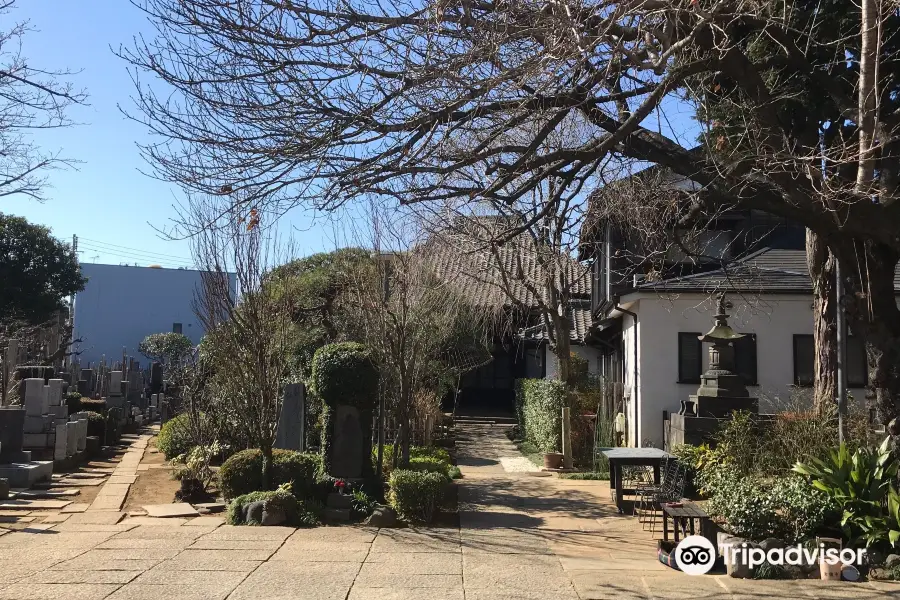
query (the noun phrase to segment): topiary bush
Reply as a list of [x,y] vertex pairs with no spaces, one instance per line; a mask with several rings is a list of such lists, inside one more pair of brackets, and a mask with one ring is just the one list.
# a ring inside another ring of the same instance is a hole
[[410,470],[404,469],[396,469],[391,473],[389,484],[388,502],[402,520],[412,524],[426,524],[431,523],[443,499],[448,482],[447,476],[442,473]]
[[[363,345],[353,342],[343,342],[324,346],[318,349],[313,356],[310,383],[311,392],[323,403],[320,420],[321,424],[321,451],[326,472],[330,472],[331,445],[336,409],[339,405],[354,406],[359,412],[359,423],[362,430],[363,450],[367,454],[371,438],[372,412],[377,402],[379,374],[368,350]],[[370,465],[363,454],[363,478],[367,479],[372,475]]]
[[525,439],[533,443],[541,453],[557,452],[561,451],[561,412],[566,400],[566,389],[563,383],[555,380],[535,379],[523,379],[516,382],[516,404]]
[[[272,485],[276,486],[292,482],[293,495],[302,500],[308,499],[318,493],[318,483],[323,472],[323,458],[318,454],[294,452],[289,450],[275,449],[273,453],[273,463],[271,469]],[[228,499],[261,490],[262,484],[262,452],[256,448],[239,452],[228,458],[222,465],[219,471],[219,479],[220,489],[224,497]]]
[[156,444],[159,451],[162,452],[167,460],[171,460],[177,456],[187,453],[195,445],[190,425],[190,416],[186,413],[175,416],[163,424],[158,435]]
[[310,381],[312,390],[323,402],[332,407],[342,404],[353,406],[361,410],[371,410],[377,402],[378,382],[379,377],[377,368],[368,350],[361,344],[353,342],[343,342],[323,346],[316,351],[313,360]]
[[87,436],[96,436],[101,440],[101,444],[105,440],[106,418],[105,416],[97,412],[87,411],[88,423]]
[[456,466],[432,456],[419,456],[421,457],[410,458],[409,469],[416,471],[433,472],[440,473],[446,476],[448,480],[462,477],[460,470]]
[[229,525],[262,525],[254,520],[246,521],[242,518],[243,510],[246,505],[254,502],[263,501],[268,505],[276,505],[284,511],[286,521],[282,524],[296,527],[319,525],[321,508],[314,503],[300,500],[284,489],[269,491],[256,491],[236,497],[229,505],[226,518]]

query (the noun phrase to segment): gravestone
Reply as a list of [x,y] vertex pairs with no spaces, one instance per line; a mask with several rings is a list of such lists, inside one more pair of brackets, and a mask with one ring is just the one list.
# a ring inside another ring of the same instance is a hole
[[163,384],[163,371],[161,363],[157,362],[152,362],[150,370],[150,390],[151,394],[157,394],[162,390]]
[[360,421],[360,414],[358,409],[352,406],[344,405],[337,405],[333,419],[333,434],[331,464],[331,476],[346,479],[357,479],[362,477],[363,469],[364,449],[363,430]]
[[278,425],[275,444],[274,448],[303,451],[305,439],[305,395],[303,385],[299,383],[285,384],[283,404]]
[[68,431],[67,422],[57,422],[55,431],[54,450],[54,460],[65,460],[67,457],[67,450],[68,446],[67,435]]
[[90,397],[90,392],[89,383],[86,379],[81,379],[77,381],[76,388],[79,394],[83,397]]
[[44,378],[29,378],[24,380],[25,387],[24,394],[24,406],[28,417],[40,417],[49,412],[49,400],[45,386]]
[[123,371],[110,371],[110,382],[108,396],[122,396]]
[[14,406],[0,408],[0,464],[25,462],[30,460],[30,453],[23,451],[24,427],[26,413],[25,408]]
[[94,369],[81,369],[80,372],[79,382],[85,380],[87,389],[83,394],[83,396],[87,397],[91,395],[95,390],[94,383]]

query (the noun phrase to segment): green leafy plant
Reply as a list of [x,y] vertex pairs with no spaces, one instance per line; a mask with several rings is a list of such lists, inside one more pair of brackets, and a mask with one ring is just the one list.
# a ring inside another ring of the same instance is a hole
[[[438,447],[410,446],[410,461],[425,460],[437,460],[446,465],[449,471],[452,466],[452,462],[449,452],[444,448]],[[383,450],[383,474],[387,479],[393,469],[394,459],[394,449],[392,445],[386,445]],[[372,454],[372,461],[373,469],[377,462],[377,447],[373,447]]]
[[371,498],[361,489],[357,489],[352,492],[351,505],[351,510],[357,518],[363,518],[371,514],[376,507],[377,503]]
[[89,411],[87,412],[88,422],[88,428],[87,435],[97,437],[101,440],[101,444],[105,438],[106,418],[102,414],[95,412]]
[[[305,453],[276,449],[273,453],[273,462],[271,474],[273,485],[291,484],[291,489],[296,497],[304,500],[310,498],[317,492],[322,473],[322,458],[319,454]],[[259,491],[262,486],[261,470],[262,462],[262,453],[256,448],[236,453],[227,459],[220,468],[219,473],[220,490],[225,498],[233,498],[255,491]]]
[[185,454],[190,451],[195,444],[195,437],[193,434],[189,415],[185,413],[176,416],[170,419],[163,424],[157,437],[156,445],[159,451],[162,452],[167,460],[171,460],[180,455]]
[[[889,521],[892,484],[898,474],[898,462],[890,447],[890,438],[886,438],[878,448],[860,447],[851,453],[845,443],[829,452],[825,458],[812,458],[807,463],[798,462],[793,469],[796,473],[809,477],[812,486],[829,496],[840,509],[842,514],[840,524],[847,538],[852,541],[862,540],[868,545],[876,544],[889,536],[890,526]],[[890,543],[895,543],[900,537],[896,536]]]
[[391,474],[389,485],[388,502],[402,520],[412,524],[427,524],[431,522],[443,499],[448,480],[445,475],[441,473],[396,469]]
[[271,491],[257,491],[241,495],[233,499],[229,505],[226,518],[227,522],[232,525],[260,525],[260,523],[252,520],[246,521],[242,517],[244,507],[250,503],[264,501],[268,510],[269,506],[276,506],[284,512],[286,519],[285,524],[291,526],[317,526],[320,522],[321,507],[316,502],[299,500],[289,492],[290,483],[286,483]]
[[825,493],[810,486],[802,477],[793,475],[779,477],[773,482],[769,490],[778,508],[779,519],[783,524],[783,530],[786,541],[795,543],[812,537],[824,528],[835,522],[839,516],[840,512],[835,502]]
[[561,450],[561,411],[566,401],[566,388],[562,381],[539,379],[523,379],[516,382],[516,404],[525,439],[535,444],[542,453],[557,452]]
[[312,391],[331,408],[341,404],[349,405],[369,411],[377,401],[379,375],[370,353],[362,344],[351,342],[324,345],[316,351],[313,360],[310,380]]
[[760,540],[770,537],[782,537],[785,533],[785,526],[779,515],[779,505],[777,501],[761,483],[754,479],[723,470],[719,475],[715,487],[715,491],[711,496],[707,504],[707,512],[714,516],[724,518],[732,534],[754,540]]
[[199,445],[194,447],[186,453],[175,457],[171,462],[175,467],[173,475],[177,480],[191,479],[199,482],[205,490],[215,477],[215,473],[211,466],[212,459],[221,454],[222,449],[217,441],[209,445]]
[[160,362],[165,367],[179,362],[189,356],[193,350],[193,343],[188,337],[180,333],[166,332],[146,336],[140,343],[138,349],[141,354],[151,360]]

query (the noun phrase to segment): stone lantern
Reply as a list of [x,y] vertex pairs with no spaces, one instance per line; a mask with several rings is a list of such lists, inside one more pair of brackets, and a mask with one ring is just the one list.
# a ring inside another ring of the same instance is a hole
[[705,441],[716,428],[720,419],[729,417],[732,412],[742,410],[758,414],[758,399],[750,397],[742,377],[736,373],[734,342],[744,337],[729,326],[727,320],[725,294],[721,293],[718,299],[718,311],[714,318],[714,325],[710,331],[698,338],[709,345],[709,369],[701,375],[701,384],[696,393],[681,401],[680,413],[670,415],[669,434],[669,447],[684,443],[699,444]]

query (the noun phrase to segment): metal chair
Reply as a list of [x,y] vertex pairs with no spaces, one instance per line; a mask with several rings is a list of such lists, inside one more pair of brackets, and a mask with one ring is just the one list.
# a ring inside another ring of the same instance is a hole
[[[639,490],[639,496],[640,510],[650,514],[649,522],[651,532],[655,534],[656,519],[663,503],[676,502],[682,499],[686,482],[686,469],[676,460],[668,461],[659,486],[647,486]],[[645,515],[642,521],[645,531],[648,522]]]
[[647,480],[641,485],[635,486],[635,496],[636,500],[633,505],[633,515],[638,517],[639,522],[644,523],[643,504],[643,500],[644,496],[649,494],[655,489],[660,487],[667,478],[673,476],[669,472],[670,466],[674,466],[675,460],[666,455],[661,458],[659,470],[660,474],[660,484],[655,483],[653,476],[653,471],[651,467],[646,467],[648,474]]

